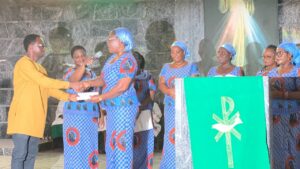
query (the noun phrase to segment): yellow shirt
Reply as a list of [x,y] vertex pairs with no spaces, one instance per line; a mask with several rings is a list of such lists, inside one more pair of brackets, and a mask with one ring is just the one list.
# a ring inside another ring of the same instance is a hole
[[52,79],[48,77],[45,68],[41,65],[32,60],[26,56],[22,56],[17,62],[14,69],[14,75],[13,79],[14,93],[12,101],[10,107],[8,115],[8,123],[7,134],[23,134],[41,138],[43,137],[47,112],[48,101],[48,97],[51,96],[61,100],[68,100],[68,94],[58,89],[65,89],[69,87],[69,82]]

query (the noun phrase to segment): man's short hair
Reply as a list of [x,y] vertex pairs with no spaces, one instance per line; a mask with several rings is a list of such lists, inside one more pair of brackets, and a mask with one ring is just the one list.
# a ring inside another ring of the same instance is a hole
[[27,53],[28,49],[28,48],[30,44],[36,42],[36,39],[40,37],[40,35],[32,34],[30,34],[26,36],[23,41],[24,48]]

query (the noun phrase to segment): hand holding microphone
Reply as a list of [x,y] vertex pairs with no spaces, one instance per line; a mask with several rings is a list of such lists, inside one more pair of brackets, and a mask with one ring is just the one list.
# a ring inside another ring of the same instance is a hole
[[[87,56],[83,62],[82,61],[82,65],[85,65],[88,69],[92,69],[91,68],[90,66],[95,62],[93,61],[99,61],[99,60],[103,55],[104,54],[100,51],[96,52],[94,56],[90,57]],[[63,66],[71,67],[75,67],[75,64],[68,63],[64,63]]]
[[103,55],[102,51],[99,51],[95,53],[94,57],[91,58],[95,59],[100,59]]
[[103,55],[104,54],[100,51],[96,52],[94,56],[90,57],[87,57],[93,61],[96,61],[100,59]]
[[91,65],[92,65],[94,61],[99,61],[99,60],[103,55],[104,54],[100,51],[99,51],[97,52],[96,52],[94,56],[90,57],[86,57],[85,62],[84,60],[84,64],[88,67],[86,68],[91,69]]

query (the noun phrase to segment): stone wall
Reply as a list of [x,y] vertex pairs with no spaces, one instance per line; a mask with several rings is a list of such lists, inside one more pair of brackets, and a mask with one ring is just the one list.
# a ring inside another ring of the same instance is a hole
[[280,37],[280,41],[293,41],[299,44],[300,42],[300,18],[299,20],[300,14],[299,10],[300,8],[300,0],[279,0],[279,8],[278,12],[279,20],[278,18],[279,23]]
[[[72,61],[70,55],[70,48],[74,45],[83,45],[87,50],[88,55],[92,56],[95,53],[100,50],[105,54],[100,60],[100,64],[93,65],[94,70],[99,74],[101,66],[109,54],[105,44],[108,32],[117,27],[122,26],[129,28],[134,35],[136,44],[136,49],[146,57],[146,69],[150,70],[156,79],[163,64],[170,61],[170,53],[169,46],[176,38],[176,32],[186,43],[191,38],[196,38],[197,44],[202,39],[198,39],[204,36],[203,24],[183,25],[184,27],[176,29],[174,25],[178,27],[184,22],[174,17],[176,15],[184,16],[186,14],[185,20],[192,16],[195,22],[199,17],[199,23],[203,22],[202,15],[202,0],[177,1],[171,0],[107,0],[0,0],[0,92],[0,138],[9,138],[6,134],[7,122],[7,114],[13,93],[12,86],[13,67],[16,62],[24,52],[22,41],[27,34],[33,33],[42,35],[46,43],[46,54],[40,61],[46,68],[50,76],[56,78],[61,79],[64,71]],[[58,102],[54,99],[49,99],[49,105],[46,131],[46,135],[49,135],[50,124],[54,120],[56,107]],[[186,38],[181,30],[191,28],[195,31],[199,30],[199,34],[194,37],[190,33]],[[157,102],[162,103],[162,93],[157,93]],[[191,11],[197,11],[197,16],[193,16]],[[191,1],[192,5],[185,5]],[[198,51],[198,48],[191,51]]]

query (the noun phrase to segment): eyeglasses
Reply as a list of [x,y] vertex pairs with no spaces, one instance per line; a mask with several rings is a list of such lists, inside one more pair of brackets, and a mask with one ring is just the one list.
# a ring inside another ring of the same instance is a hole
[[[266,55],[264,56],[263,54],[262,58],[264,59],[269,58],[273,58],[275,56],[273,55]],[[275,53],[275,55],[276,55],[276,54]]]
[[107,42],[109,42],[119,39],[117,38],[109,38],[108,37]]
[[45,48],[45,45],[43,44],[38,44],[36,45],[40,48]]
[[288,53],[285,51],[278,51],[280,52],[276,52],[276,56],[279,57],[281,57],[284,53]]

